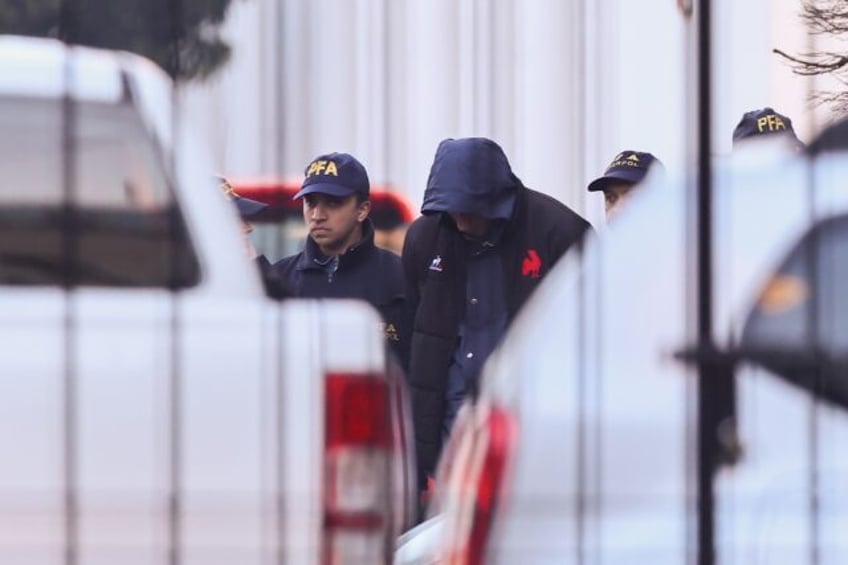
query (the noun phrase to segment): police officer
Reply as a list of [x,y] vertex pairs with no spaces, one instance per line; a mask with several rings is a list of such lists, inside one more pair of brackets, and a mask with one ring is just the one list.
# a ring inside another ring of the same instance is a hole
[[249,258],[256,260],[262,269],[269,264],[268,260],[257,251],[250,238],[250,234],[254,231],[254,226],[250,221],[269,206],[267,204],[241,196],[235,192],[234,188],[227,178],[222,176],[216,176],[221,191],[235,204],[242,222],[242,232],[244,240],[245,251]]
[[294,199],[302,199],[304,221],[308,230],[308,237],[301,253],[282,259],[273,268],[285,282],[287,287],[295,296],[319,298],[356,298],[366,300],[379,310],[383,318],[383,331],[388,343],[399,357],[402,365],[406,367],[408,343],[403,320],[404,306],[404,284],[400,257],[392,252],[376,247],[374,241],[374,227],[370,217],[370,184],[366,170],[356,158],[346,153],[331,153],[316,157],[306,168],[304,182]]
[[781,140],[790,151],[803,151],[805,147],[796,135],[790,118],[777,112],[770,107],[745,112],[733,132],[733,146],[735,150],[751,141],[760,140]]
[[284,298],[289,297],[290,293],[277,273],[272,268],[268,259],[255,248],[250,236],[255,229],[251,221],[268,208],[267,204],[241,196],[234,189],[228,179],[222,176],[216,176],[221,191],[235,204],[242,222],[242,234],[245,253],[256,264],[261,276],[266,295],[275,298]]
[[625,150],[616,155],[601,176],[589,183],[588,191],[593,192],[602,191],[605,199],[605,210],[608,219],[612,217],[632,192],[635,186],[643,180],[651,167],[656,166],[662,169],[662,165],[656,157],[650,153],[631,150]]

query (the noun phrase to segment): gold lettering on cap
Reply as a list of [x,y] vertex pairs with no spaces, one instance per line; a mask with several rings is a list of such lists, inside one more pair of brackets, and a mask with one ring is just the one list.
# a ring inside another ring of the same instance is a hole
[[311,163],[307,171],[306,176],[309,177],[313,175],[318,174],[326,167],[327,161],[323,160],[316,160]]
[[765,131],[773,132],[774,131],[785,130],[786,128],[785,124],[781,118],[774,114],[769,114],[762,117],[757,120],[757,128],[759,133],[763,133]]
[[322,160],[316,160],[311,163],[307,170],[306,177],[309,177],[320,174],[338,176],[337,166],[334,161]]
[[617,155],[610,164],[607,168],[622,167],[638,167],[640,162],[639,156],[634,153],[627,155],[623,152]]

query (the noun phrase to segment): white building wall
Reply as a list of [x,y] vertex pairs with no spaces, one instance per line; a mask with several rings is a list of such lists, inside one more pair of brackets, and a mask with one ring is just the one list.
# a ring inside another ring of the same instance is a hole
[[582,208],[584,113],[584,18],[582,1],[546,0],[255,0],[233,3],[224,33],[235,49],[232,63],[211,81],[185,88],[185,107],[211,143],[220,171],[236,176],[297,175],[314,155],[328,151],[349,151],[363,160],[375,183],[390,183],[407,193],[414,205],[419,205],[437,143],[445,137],[485,135],[503,145],[517,174],[530,186],[554,195],[577,208]]
[[208,140],[218,172],[239,176],[274,170],[276,166],[275,155],[272,149],[277,131],[277,107],[275,83],[276,74],[262,69],[273,69],[278,61],[275,51],[277,28],[273,15],[278,5],[276,0],[251,0],[247,2],[234,2],[222,32],[232,47],[231,61],[224,69],[205,82],[189,84],[183,88],[181,109],[192,122],[198,136]]
[[[517,175],[529,186],[557,197],[598,223],[603,219],[601,196],[586,194],[585,187],[622,148],[652,151],[673,171],[686,166],[688,142],[695,124],[686,108],[696,97],[686,91],[686,24],[676,0],[247,0],[234,2],[224,30],[233,47],[233,62],[211,81],[185,88],[186,108],[212,145],[219,171],[236,176],[298,176],[311,157],[327,151],[348,151],[360,157],[375,183],[390,183],[407,194],[414,206],[420,203],[435,148],[442,138],[477,135],[492,137],[504,147]],[[715,150],[729,151],[731,132],[743,111],[771,104],[794,117],[803,136],[809,127],[805,111],[806,84],[780,64],[770,50],[788,37],[794,44],[805,35],[793,18],[800,0],[715,0]]]

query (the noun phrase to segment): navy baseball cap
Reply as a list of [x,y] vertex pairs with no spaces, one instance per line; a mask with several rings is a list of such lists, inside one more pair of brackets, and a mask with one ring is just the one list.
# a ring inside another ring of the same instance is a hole
[[242,219],[248,219],[253,217],[268,207],[267,204],[243,197],[237,194],[228,180],[222,176],[216,176],[220,188],[224,194],[234,202]]
[[592,181],[588,186],[588,191],[604,191],[610,184],[621,182],[636,184],[642,181],[653,164],[660,162],[651,153],[626,150],[616,155],[602,176]]
[[301,190],[294,195],[293,199],[298,199],[308,194],[319,193],[339,197],[345,197],[355,194],[361,195],[368,200],[370,192],[370,185],[367,173],[363,165],[351,155],[346,153],[331,153],[316,157],[305,169],[305,178],[301,186]]
[[761,109],[750,111],[743,114],[733,133],[733,142],[734,146],[741,141],[765,135],[783,135],[797,147],[804,147],[803,143],[797,138],[790,118],[777,112],[769,106]]

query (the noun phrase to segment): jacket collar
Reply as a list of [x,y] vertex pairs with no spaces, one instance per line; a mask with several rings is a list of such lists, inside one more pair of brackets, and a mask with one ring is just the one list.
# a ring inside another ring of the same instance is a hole
[[[374,227],[371,219],[367,218],[362,225],[362,238],[342,255],[338,256],[338,269],[346,269],[366,260],[376,247],[374,243]],[[326,269],[327,265],[335,258],[324,255],[319,247],[311,237],[307,237],[304,250],[297,264],[297,270]]]

